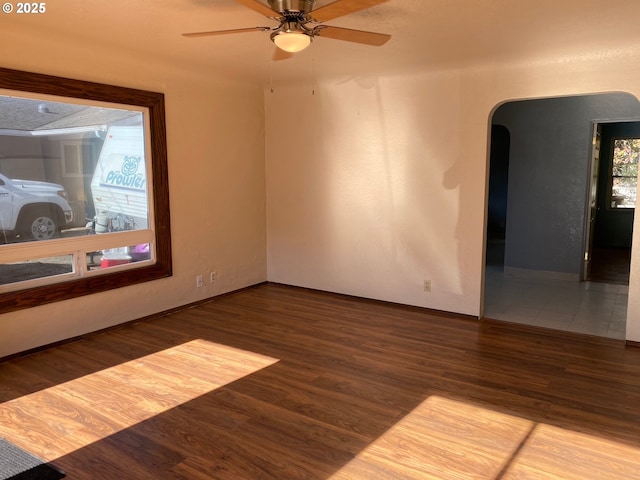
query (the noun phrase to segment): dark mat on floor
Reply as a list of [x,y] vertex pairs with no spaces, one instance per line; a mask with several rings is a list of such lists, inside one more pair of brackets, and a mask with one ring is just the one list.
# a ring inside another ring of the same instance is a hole
[[0,480],[58,480],[65,477],[65,473],[46,463],[36,457],[4,439],[0,438]]

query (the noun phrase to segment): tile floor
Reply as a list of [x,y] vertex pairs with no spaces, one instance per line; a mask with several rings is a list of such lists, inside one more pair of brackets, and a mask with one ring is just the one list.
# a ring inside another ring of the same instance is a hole
[[484,317],[494,319],[617,339],[625,339],[628,286],[613,284],[589,282],[578,282],[573,280],[541,278],[530,278],[503,272],[502,266],[486,266]]

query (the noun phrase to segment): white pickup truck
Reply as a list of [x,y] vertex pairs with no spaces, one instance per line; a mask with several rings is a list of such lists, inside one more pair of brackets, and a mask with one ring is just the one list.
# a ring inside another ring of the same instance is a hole
[[18,235],[24,240],[46,240],[55,237],[63,226],[71,223],[73,219],[72,209],[66,199],[66,193],[62,185],[40,181],[11,179],[0,173],[0,231],[9,235]]

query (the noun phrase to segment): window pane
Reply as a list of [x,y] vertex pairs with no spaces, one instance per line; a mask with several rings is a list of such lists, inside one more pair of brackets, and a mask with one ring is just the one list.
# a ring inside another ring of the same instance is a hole
[[14,283],[62,275],[74,272],[73,263],[73,255],[64,255],[62,256],[50,257],[20,262],[0,264],[0,285],[6,285]]
[[144,123],[143,113],[135,110],[46,101],[5,95],[0,97],[0,177],[0,230],[10,232],[16,241],[41,241],[76,233],[99,214],[108,224],[107,231],[127,229],[148,228],[148,219]]
[[67,144],[63,146],[63,167],[65,175],[78,175],[82,173],[80,167],[81,161],[81,157],[78,151],[78,144]]
[[138,262],[151,260],[151,246],[147,243],[142,244],[112,248],[90,253],[86,256],[87,266],[87,270],[99,270],[124,265],[134,264]]

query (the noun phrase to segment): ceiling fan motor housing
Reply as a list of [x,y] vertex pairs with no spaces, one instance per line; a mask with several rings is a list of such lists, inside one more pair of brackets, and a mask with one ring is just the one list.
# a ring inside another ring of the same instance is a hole
[[312,11],[316,0],[268,0],[269,5],[271,9],[284,15],[289,12],[294,13],[300,12],[304,14],[307,14]]

